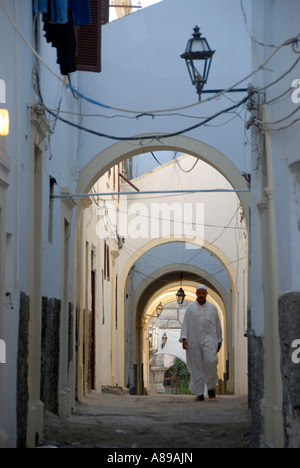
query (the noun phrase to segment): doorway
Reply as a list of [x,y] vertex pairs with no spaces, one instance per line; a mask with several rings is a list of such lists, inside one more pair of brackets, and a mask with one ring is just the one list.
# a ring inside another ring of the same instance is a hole
[[95,331],[96,317],[96,273],[93,269],[91,272],[91,329],[90,352],[90,384],[91,390],[95,390],[96,388],[95,376],[96,356],[96,339],[95,335],[96,335]]

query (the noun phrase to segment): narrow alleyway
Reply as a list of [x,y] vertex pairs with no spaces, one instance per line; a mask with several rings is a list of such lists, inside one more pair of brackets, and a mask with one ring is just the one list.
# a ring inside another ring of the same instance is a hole
[[50,413],[46,413],[44,446],[51,445],[63,448],[79,447],[94,448],[162,448],[174,449],[185,448],[249,448],[250,417],[246,397],[218,396],[217,401],[195,402],[193,396],[177,395],[139,396],[100,394],[93,392],[86,397],[82,403],[76,405],[71,417],[63,420]]

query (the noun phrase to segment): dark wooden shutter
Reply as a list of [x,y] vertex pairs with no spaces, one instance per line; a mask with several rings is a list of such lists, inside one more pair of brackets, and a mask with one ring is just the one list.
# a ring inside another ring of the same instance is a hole
[[76,67],[78,71],[101,72],[101,24],[104,24],[104,21],[108,20],[108,8],[109,0],[90,0],[92,21],[91,25],[75,26],[77,47],[76,54]]

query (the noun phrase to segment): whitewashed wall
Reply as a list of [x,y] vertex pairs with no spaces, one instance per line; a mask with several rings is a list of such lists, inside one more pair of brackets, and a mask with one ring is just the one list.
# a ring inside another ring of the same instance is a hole
[[[192,35],[194,26],[198,24],[212,49],[216,49],[212,64],[207,89],[227,88],[249,73],[251,66],[251,42],[245,27],[239,2],[218,0],[211,2],[200,0],[188,0],[183,3],[179,0],[165,0],[160,3],[103,26],[102,37],[102,72],[100,76],[78,72],[78,85],[81,91],[91,97],[109,106],[139,111],[132,114],[128,114],[106,109],[82,102],[82,109],[84,113],[98,112],[107,117],[117,116],[113,119],[84,117],[83,124],[102,133],[122,137],[146,134],[173,132],[180,131],[200,121],[198,117],[207,117],[232,105],[231,99],[237,101],[243,98],[245,94],[228,95],[217,101],[179,111],[179,115],[153,118],[146,116],[135,119],[142,111],[174,108],[197,102],[198,98],[196,91],[190,80],[184,60],[179,57],[185,50],[187,42]],[[236,164],[241,171],[247,171],[249,163],[247,159],[247,141],[244,136],[243,123],[245,111],[241,113],[242,120],[237,118],[228,124],[216,128],[208,126],[192,131],[188,135],[212,145],[221,151]],[[85,149],[80,154],[78,160],[78,169],[83,168],[88,159],[115,141],[86,134],[83,138]],[[220,118],[211,124],[221,125],[234,116],[230,114]],[[248,83],[244,82],[239,87],[247,87]],[[133,148],[141,142],[132,142]],[[249,18],[251,13],[246,5]],[[234,140],[229,136],[234,134]]]

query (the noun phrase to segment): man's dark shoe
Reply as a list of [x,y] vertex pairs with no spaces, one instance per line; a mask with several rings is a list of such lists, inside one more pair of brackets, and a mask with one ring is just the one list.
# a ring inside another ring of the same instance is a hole
[[208,390],[208,393],[209,399],[216,399],[216,395],[215,390]]
[[199,395],[196,399],[195,401],[204,401],[204,395]]

